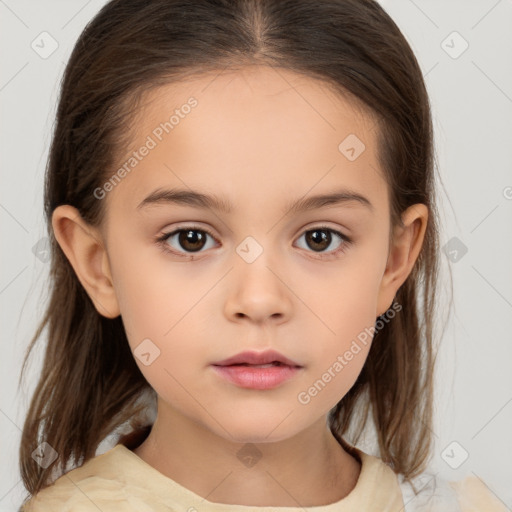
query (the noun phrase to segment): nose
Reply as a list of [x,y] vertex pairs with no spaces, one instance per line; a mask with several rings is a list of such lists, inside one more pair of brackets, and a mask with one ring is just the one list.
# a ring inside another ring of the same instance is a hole
[[256,323],[274,322],[279,323],[287,321],[291,317],[292,305],[291,296],[293,295],[286,283],[286,276],[280,276],[282,266],[278,267],[267,258],[264,251],[254,262],[248,263],[241,259],[237,261],[230,275],[225,302],[225,314],[229,320],[234,321],[247,320]]

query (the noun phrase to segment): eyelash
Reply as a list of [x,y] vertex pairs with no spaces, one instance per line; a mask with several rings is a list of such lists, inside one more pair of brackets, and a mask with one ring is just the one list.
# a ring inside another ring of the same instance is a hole
[[[167,241],[170,237],[184,231],[196,231],[207,234],[218,243],[217,238],[207,229],[201,227],[190,225],[192,226],[184,226],[167,233],[157,236],[156,241],[161,250],[166,254],[170,254],[174,256],[182,257],[193,256],[202,252],[200,251],[193,253],[180,253],[169,248]],[[340,248],[330,252],[324,253],[314,253],[321,259],[325,259],[333,257],[345,252],[352,243],[352,239],[333,229],[327,226],[315,226],[304,231],[300,236],[312,231],[328,231],[340,237],[343,242]]]

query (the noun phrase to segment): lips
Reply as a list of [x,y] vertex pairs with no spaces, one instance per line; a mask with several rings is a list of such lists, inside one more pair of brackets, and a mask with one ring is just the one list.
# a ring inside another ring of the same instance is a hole
[[303,371],[303,367],[296,362],[286,357],[280,353],[274,350],[267,350],[263,352],[245,351],[234,356],[221,361],[216,362],[211,365],[217,375],[237,386],[243,388],[247,388],[255,390],[269,390],[277,387],[299,374]]
[[300,364],[286,357],[280,353],[274,350],[267,350],[263,352],[247,351],[242,352],[224,360],[212,363],[215,366],[229,366],[236,365],[266,368],[267,367],[278,366],[301,367]]

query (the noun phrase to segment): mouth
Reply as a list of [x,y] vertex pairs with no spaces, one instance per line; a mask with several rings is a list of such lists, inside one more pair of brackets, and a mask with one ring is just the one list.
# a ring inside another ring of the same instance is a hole
[[241,366],[260,367],[262,368],[275,366],[302,367],[299,363],[290,359],[282,354],[274,350],[267,350],[263,352],[249,351],[242,352],[224,360],[213,363],[214,366]]
[[252,368],[269,368],[277,366],[285,366],[290,367],[290,365],[285,364],[279,361],[273,361],[273,362],[262,364],[239,363],[228,365],[215,365],[218,366],[224,366],[222,367],[231,366],[249,367]]
[[276,351],[268,348],[265,352],[247,351],[242,352],[224,360],[216,362],[211,365],[216,375],[222,378],[223,380],[242,388],[258,390],[269,390],[277,387],[296,376],[303,368],[303,366]]

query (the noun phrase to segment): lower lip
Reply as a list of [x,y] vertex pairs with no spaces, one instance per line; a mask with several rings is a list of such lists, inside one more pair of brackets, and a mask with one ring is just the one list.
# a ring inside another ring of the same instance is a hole
[[240,387],[262,390],[274,388],[293,377],[301,368],[284,365],[261,368],[239,365],[222,366],[212,365],[216,372],[226,379]]

